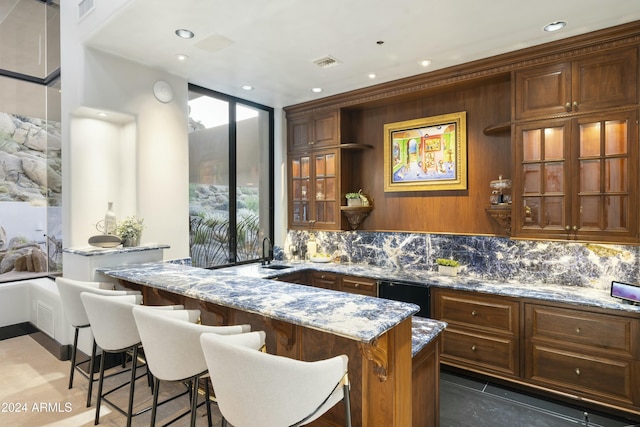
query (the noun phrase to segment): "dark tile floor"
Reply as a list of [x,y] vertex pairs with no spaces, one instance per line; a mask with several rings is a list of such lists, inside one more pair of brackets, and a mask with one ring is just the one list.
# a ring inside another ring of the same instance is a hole
[[463,375],[443,370],[441,374],[440,415],[440,427],[556,427],[579,426],[624,427],[636,425],[634,421],[618,418],[600,413],[587,408],[572,407],[561,403],[536,397]]

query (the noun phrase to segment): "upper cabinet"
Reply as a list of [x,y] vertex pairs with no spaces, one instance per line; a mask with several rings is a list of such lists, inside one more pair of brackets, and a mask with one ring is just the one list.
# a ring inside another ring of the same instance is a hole
[[588,113],[606,108],[637,104],[638,100],[637,90],[638,78],[637,70],[638,58],[638,49],[634,47],[573,61],[540,66],[515,72],[515,88],[514,117],[516,121],[545,116],[570,113]]
[[573,118],[546,120],[516,125],[515,168],[512,221],[513,235],[518,237],[563,238],[594,241],[621,242],[634,242],[638,240],[638,111],[598,113]]
[[339,144],[340,117],[338,110],[327,112],[288,120],[288,147],[289,151],[298,151],[314,149]]
[[340,151],[336,149],[326,149],[300,153],[290,153],[288,157],[289,161],[289,224],[290,228],[315,229],[338,229],[341,224],[339,196],[340,192],[339,179],[339,169]]

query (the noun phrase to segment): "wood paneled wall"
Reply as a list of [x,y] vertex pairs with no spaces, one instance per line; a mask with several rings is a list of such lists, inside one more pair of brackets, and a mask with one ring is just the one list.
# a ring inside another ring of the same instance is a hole
[[[389,103],[380,106],[351,111],[352,136],[355,142],[372,145],[373,149],[351,153],[348,157],[349,167],[342,170],[350,174],[348,178],[355,192],[360,188],[374,199],[374,210],[358,229],[372,231],[400,231],[469,234],[501,234],[501,230],[486,213],[484,208],[489,205],[489,183],[500,175],[511,178],[511,136],[509,132],[488,136],[482,133],[487,126],[510,120],[510,83],[508,79],[500,79],[448,92]],[[384,151],[384,125],[388,123],[440,115],[459,111],[467,111],[467,135],[468,181],[467,190],[447,191],[401,192],[384,192],[384,175],[383,171]]]

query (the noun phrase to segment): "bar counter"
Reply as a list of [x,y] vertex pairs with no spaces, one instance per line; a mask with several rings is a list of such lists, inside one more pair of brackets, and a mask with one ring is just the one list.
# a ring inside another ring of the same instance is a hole
[[[202,310],[202,323],[213,325],[248,323],[255,330],[265,330],[267,334],[267,350],[271,353],[303,360],[318,360],[341,354],[348,354],[351,386],[352,420],[354,426],[372,427],[377,426],[437,426],[439,422],[439,363],[438,359],[440,335],[446,324],[435,320],[421,318],[412,326],[412,315],[419,310],[416,305],[242,275],[235,269],[209,270],[179,264],[158,262],[98,269],[102,273],[118,280],[123,287],[142,290],[144,303],[149,305],[178,304]],[[343,426],[343,411],[340,404],[311,425],[318,426]]]

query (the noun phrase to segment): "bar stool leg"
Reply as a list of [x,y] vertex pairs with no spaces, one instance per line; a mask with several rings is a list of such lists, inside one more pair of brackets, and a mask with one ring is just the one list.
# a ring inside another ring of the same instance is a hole
[[206,378],[205,387],[206,406],[208,425],[208,427],[212,427],[211,407],[210,404],[210,395],[209,380],[210,379]]
[[79,328],[75,327],[74,339],[72,351],[71,364],[71,368],[70,372],[68,389],[72,389],[76,363],[77,347],[79,332]]
[[99,423],[100,411],[102,396],[104,373],[105,352],[103,350],[100,363],[99,381],[96,408],[96,412],[95,416],[94,425],[98,425]]
[[134,396],[136,376],[137,361],[138,347],[136,344],[133,348],[133,354],[131,370],[131,377],[129,399],[127,417],[127,427],[131,426],[133,410]]
[[198,382],[200,376],[196,375],[191,384],[192,389],[191,410],[191,416],[190,427],[195,427],[196,423],[196,412],[197,408],[198,390]]
[[92,351],[89,364],[89,380],[87,398],[87,402],[86,407],[91,407],[92,392],[94,379],[94,374],[93,370],[94,370],[95,357],[97,349],[97,344],[94,338],[92,347]]
[[154,377],[153,398],[152,409],[150,425],[151,427],[155,427],[156,415],[158,402],[159,388],[159,379],[156,377]]

